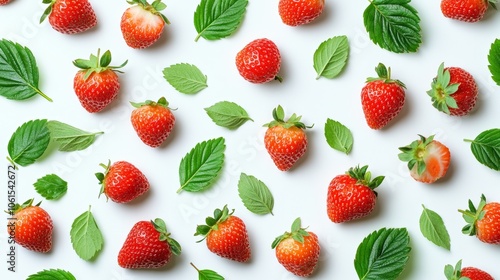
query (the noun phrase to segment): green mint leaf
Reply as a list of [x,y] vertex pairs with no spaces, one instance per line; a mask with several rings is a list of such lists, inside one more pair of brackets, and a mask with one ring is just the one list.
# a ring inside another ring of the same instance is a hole
[[496,171],[500,171],[500,129],[497,128],[493,129],[487,130],[481,133],[473,140],[464,140],[471,143],[471,150],[473,154],[480,163]]
[[88,261],[95,257],[98,252],[102,249],[104,243],[102,234],[91,212],[89,206],[89,210],[85,212],[76,218],[73,223],[71,229],[70,233],[71,237],[71,241],[74,249],[78,256],[84,260]]
[[179,175],[181,187],[177,191],[178,193],[184,190],[190,192],[197,192],[202,191],[209,187],[218,176],[223,166],[224,161],[225,139],[221,137],[199,143],[182,159],[179,168]]
[[416,52],[422,42],[420,23],[420,19],[417,11],[413,7],[409,5],[410,0],[373,0],[363,13],[364,24],[371,40],[382,48],[397,53]]
[[50,132],[51,139],[55,141],[59,146],[58,150],[66,152],[71,151],[83,150],[93,144],[97,135],[103,134],[103,132],[95,132],[95,133],[84,131],[67,124],[57,121],[51,121],[47,122],[47,126]]
[[194,16],[194,22],[195,28],[198,34],[194,41],[197,41],[201,36],[207,40],[216,40],[227,37],[234,33],[241,23],[245,14],[248,0],[201,0],[200,4],[197,7]]
[[0,95],[12,100],[24,100],[32,97],[38,93],[40,95],[49,101],[53,101],[48,97],[38,88],[39,80],[39,72],[35,58],[29,49],[11,41],[4,39],[0,40]]
[[500,39],[496,39],[491,45],[491,46],[488,57],[489,65],[488,67],[492,75],[492,79],[496,82],[497,85],[500,85]]
[[249,116],[245,109],[235,103],[226,101],[222,101],[215,104],[205,109],[208,115],[212,120],[217,125],[231,129],[235,129],[239,127],[249,120],[253,121]]
[[349,53],[349,45],[348,40],[346,35],[334,37],[322,42],[315,52],[313,59],[314,64],[313,65],[316,71],[317,75],[316,79],[318,79],[322,76],[326,78],[332,79],[339,75],[343,68],[345,67]]
[[428,210],[423,204],[423,210],[419,222],[420,226],[420,230],[424,237],[436,245],[449,250],[451,246],[450,241],[450,237],[443,221],[439,214],[429,209]]
[[67,182],[62,179],[57,175],[54,174],[50,174],[38,179],[34,184],[35,190],[43,197],[48,200],[56,200],[62,197],[67,191]]
[[192,267],[193,267],[197,270],[199,278],[198,276],[198,279],[201,280],[224,280],[225,278],[220,275],[216,272],[212,270],[205,269],[201,270],[196,267],[193,263],[190,263]]
[[345,126],[339,122],[331,119],[327,119],[324,129],[324,133],[326,138],[327,143],[334,149],[347,154],[351,152],[353,145],[353,137],[351,131]]
[[185,94],[194,94],[199,92],[208,86],[207,83],[207,76],[202,73],[196,66],[190,64],[184,63],[172,65],[163,70],[164,77],[170,85],[171,85],[178,91]]
[[11,137],[8,146],[8,151],[11,161],[22,166],[26,166],[34,163],[37,159],[41,157],[48,147],[50,140],[50,134],[47,125],[47,120],[43,119],[44,120],[33,120],[25,123],[18,127]]
[[393,280],[397,279],[404,269],[408,261],[411,248],[409,245],[410,239],[408,232],[406,228],[383,228],[366,236],[358,247],[354,262],[355,268],[359,279],[368,280],[384,279],[385,280]]
[[35,274],[29,275],[27,279],[25,280],[76,280],[76,278],[69,272],[64,270],[58,269],[51,269],[47,270],[44,270],[39,272]]
[[269,214],[269,213],[273,215],[272,211],[274,206],[274,199],[268,187],[264,183],[253,176],[241,173],[240,178],[238,184],[238,189],[239,195],[243,203],[248,210],[253,213],[261,215]]

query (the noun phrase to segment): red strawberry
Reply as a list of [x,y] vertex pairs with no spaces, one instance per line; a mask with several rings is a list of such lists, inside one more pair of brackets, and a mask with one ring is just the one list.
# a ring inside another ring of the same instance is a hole
[[456,280],[465,279],[466,276],[468,280],[494,280],[494,278],[489,274],[484,271],[477,268],[471,267],[469,267],[461,268],[462,264],[462,260],[461,260],[456,264],[455,268],[451,265],[446,265],[445,270],[445,274],[447,278],[447,280]]
[[284,121],[284,112],[283,107],[279,106],[273,110],[273,116],[274,120],[264,125],[268,127],[264,137],[265,146],[272,159],[280,171],[288,171],[306,152],[308,143],[306,133],[303,131],[307,128],[311,128],[312,126],[308,127],[300,121],[302,117],[294,114],[286,121]]
[[378,78],[368,78],[366,84],[362,89],[361,96],[362,106],[366,121],[369,127],[373,129],[381,129],[397,116],[403,107],[405,102],[405,86],[401,81],[391,79],[391,69],[386,67],[381,63],[379,63],[375,70],[378,75]]
[[400,160],[408,162],[408,166],[411,176],[417,181],[425,183],[432,183],[446,175],[446,173],[450,164],[450,152],[448,148],[439,141],[434,140],[434,135],[427,138],[420,135],[420,140],[416,140],[407,146],[398,148],[403,152],[398,155]]
[[325,0],[280,0],[278,8],[280,16],[284,24],[291,26],[296,26],[306,24],[312,21],[318,17],[322,13],[324,6]]
[[168,106],[168,101],[163,97],[156,102],[149,100],[143,103],[131,103],[135,108],[131,115],[131,122],[140,139],[147,145],[151,147],[158,147],[167,139],[175,124],[175,118]]
[[54,29],[59,32],[65,34],[72,34],[84,32],[96,26],[97,20],[95,13],[89,1],[87,0],[44,0],[43,3],[48,3],[49,5],[40,19],[40,23],[44,21],[47,16],[49,17],[49,22]]
[[123,37],[127,45],[136,49],[141,49],[149,47],[161,37],[165,24],[170,24],[167,18],[160,12],[166,8],[166,5],[159,0],[155,0],[151,5],[145,0],[130,0],[129,3],[135,5],[129,8],[123,13],[120,24]]
[[327,196],[327,214],[331,221],[335,223],[341,223],[364,217],[370,214],[374,209],[376,204],[377,194],[374,190],[381,184],[385,177],[381,175],[371,180],[371,173],[367,172],[368,166],[351,168],[345,174],[334,177],[330,183]]
[[202,235],[204,238],[197,242],[200,242],[206,239],[206,243],[209,250],[221,257],[240,262],[247,262],[251,256],[251,252],[248,235],[245,224],[239,217],[233,216],[234,209],[230,214],[226,204],[222,210],[218,209],[214,210],[214,217],[207,217],[206,221],[207,225],[198,225],[196,231],[195,236]]
[[312,274],[316,267],[319,259],[320,251],[320,247],[317,235],[312,232],[307,232],[305,228],[301,228],[301,221],[299,217],[292,223],[291,232],[286,232],[282,235],[277,237],[272,244],[272,248],[275,249],[276,257],[279,263],[285,267],[285,269],[298,276],[306,277]]
[[450,115],[461,116],[468,114],[474,107],[476,103],[478,92],[478,87],[472,75],[461,68],[455,67],[444,68],[444,62],[439,67],[437,77],[433,79],[431,86],[431,90],[427,91],[428,95],[432,98],[433,106],[440,111]]
[[0,0],[0,5],[5,5],[9,3],[10,2],[12,1],[10,0]]
[[88,112],[92,113],[101,111],[115,99],[120,89],[120,85],[117,74],[115,72],[123,73],[117,69],[124,67],[128,61],[125,61],[121,66],[109,66],[111,59],[111,54],[109,50],[104,53],[102,57],[100,57],[100,50],[98,50],[97,56],[91,54],[89,60],[79,59],[72,61],[74,65],[82,70],[78,71],[74,78],[74,90],[81,104]]
[[496,0],[442,0],[440,6],[442,12],[445,17],[462,21],[467,22],[477,22],[483,18],[488,8],[489,3],[493,6],[496,4]]
[[483,194],[479,204],[476,209],[471,200],[469,200],[469,210],[459,210],[463,215],[463,217],[468,224],[462,229],[463,233],[471,236],[475,236],[482,242],[490,244],[500,244],[500,203],[496,202],[486,203],[486,199]]
[[109,161],[107,166],[101,163],[102,167],[106,169],[105,173],[97,173],[95,174],[102,186],[101,189],[100,194],[104,193],[106,197],[117,203],[125,203],[129,202],[143,194],[149,190],[150,185],[147,179],[143,173],[133,165],[131,163],[124,161],[119,161],[110,165]]
[[53,223],[49,214],[37,204],[38,205],[33,206],[33,198],[20,205],[17,203],[13,210],[13,220],[9,220],[7,227],[9,235],[14,239],[16,243],[29,250],[45,253],[51,250],[52,246],[52,241]]
[[246,80],[253,83],[265,83],[275,79],[281,82],[281,78],[277,76],[281,65],[281,58],[280,53],[276,45],[269,39],[264,38],[255,40],[249,43],[241,50],[236,54],[236,66],[241,76]]
[[133,226],[126,239],[118,255],[118,263],[122,268],[137,269],[142,269],[159,268],[164,266],[170,261],[172,254],[176,255],[180,255],[181,251],[181,246],[177,241],[170,237],[170,234],[167,230],[165,223],[162,219],[157,218],[153,221],[139,221]]

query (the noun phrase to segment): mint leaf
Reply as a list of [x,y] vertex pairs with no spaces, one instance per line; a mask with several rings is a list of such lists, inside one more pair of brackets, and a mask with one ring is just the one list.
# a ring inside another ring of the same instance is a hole
[[47,124],[50,134],[52,140],[59,144],[59,151],[74,151],[86,149],[88,147],[93,143],[97,135],[103,134],[103,132],[97,132],[93,133],[81,130],[70,125],[57,121],[49,121]]
[[334,37],[322,42],[315,52],[313,60],[314,62],[314,68],[316,71],[317,75],[316,79],[318,79],[322,76],[326,78],[332,79],[339,75],[343,68],[345,67],[349,53],[349,45],[348,40],[346,35]]
[[443,221],[441,217],[435,212],[429,209],[428,210],[423,204],[423,210],[419,222],[420,226],[420,230],[424,237],[436,245],[444,248],[450,251],[450,237]]
[[380,279],[389,280],[393,280],[397,279],[404,269],[408,261],[411,248],[409,245],[410,239],[408,232],[406,228],[383,228],[372,233],[366,237],[364,239],[357,249],[354,264],[359,279],[368,280],[376,280]]
[[249,120],[253,121],[248,115],[245,109],[235,103],[226,101],[222,101],[215,104],[205,109],[208,115],[212,120],[217,125],[231,129],[236,129]]
[[43,119],[41,120],[32,120],[25,123],[18,127],[11,137],[8,146],[8,151],[10,158],[8,158],[11,163],[16,163],[22,166],[27,166],[34,163],[37,159],[41,157],[48,147],[50,140],[50,134],[47,125],[47,120]]
[[273,215],[272,211],[274,206],[274,199],[268,187],[264,183],[253,176],[241,173],[240,178],[238,184],[238,189],[239,195],[243,202],[246,208],[251,212],[257,214],[263,215],[271,213]]
[[64,270],[58,269],[51,269],[47,270],[44,270],[39,272],[35,274],[29,275],[27,279],[25,280],[76,280],[76,278],[69,272]]
[[353,145],[353,137],[351,131],[345,126],[339,122],[328,118],[325,124],[324,131],[327,143],[334,149],[348,154],[351,152]]
[[371,0],[363,15],[364,19],[364,24],[371,40],[382,48],[397,53],[416,52],[422,42],[420,23],[420,19],[417,12],[413,7],[409,5],[410,0]]
[[473,140],[469,140],[465,139],[465,141],[471,143],[471,150],[473,154],[480,163],[496,171],[500,171],[500,129],[497,128],[493,129],[487,130],[481,133]]
[[491,45],[488,57],[489,65],[488,67],[492,75],[492,79],[496,82],[497,85],[500,85],[500,39],[496,39]]
[[56,200],[62,197],[67,191],[67,182],[62,179],[58,176],[54,174],[50,174],[38,179],[34,184],[35,190],[43,197],[48,200]]
[[197,192],[202,191],[209,187],[219,174],[222,168],[224,161],[225,139],[221,137],[201,142],[196,145],[181,161],[179,168],[179,174],[181,187],[177,191],[178,193],[184,190],[190,192]]
[[190,64],[184,63],[172,65],[163,70],[164,77],[170,85],[171,85],[178,91],[182,93],[189,94],[193,94],[197,93],[207,87],[207,76],[202,73],[196,66]]
[[29,49],[11,41],[4,39],[0,40],[0,95],[12,100],[24,100],[32,97],[37,94],[40,95],[49,101],[53,101],[48,97],[38,88],[39,80],[39,72],[35,58]]
[[78,256],[84,260],[88,261],[95,257],[98,252],[102,249],[104,241],[100,230],[90,210],[90,205],[89,210],[85,212],[76,218],[73,223],[71,229],[70,233],[71,237],[71,241],[74,249]]
[[195,28],[198,33],[195,41],[202,37],[208,40],[216,40],[230,36],[238,27],[242,21],[245,13],[248,0],[201,0],[200,4],[197,7],[194,16],[194,22]]
[[215,271],[206,269],[202,270],[198,269],[193,263],[189,263],[198,271],[198,279],[201,280],[224,280],[225,278],[220,275],[216,272]]

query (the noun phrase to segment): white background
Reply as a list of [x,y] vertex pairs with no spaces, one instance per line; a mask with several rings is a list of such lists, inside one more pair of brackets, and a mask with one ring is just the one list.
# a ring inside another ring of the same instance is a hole
[[[55,230],[52,251],[47,254],[34,253],[18,246],[17,273],[8,273],[4,261],[0,270],[1,279],[22,279],[42,269],[57,268],[69,270],[79,279],[137,280],[142,279],[197,279],[196,271],[188,264],[193,261],[199,268],[211,268],[229,279],[296,279],[277,262],[271,244],[275,237],[288,229],[295,218],[301,216],[304,225],[319,235],[322,251],[319,265],[312,279],[357,279],[353,264],[356,248],[366,235],[383,227],[406,227],[410,233],[412,249],[409,262],[400,279],[444,279],[443,266],[464,259],[464,266],[478,266],[500,279],[498,246],[484,244],[460,233],[464,222],[457,209],[465,208],[470,197],[476,204],[483,192],[490,201],[500,201],[499,186],[500,174],[476,162],[464,138],[475,138],[481,131],[499,126],[499,88],[492,82],[487,66],[487,53],[494,38],[499,37],[500,16],[492,8],[482,22],[471,24],[446,19],[441,13],[438,1],[413,1],[412,5],[420,12],[423,42],[417,54],[395,54],[381,49],[370,41],[364,28],[362,15],[369,1],[327,1],[323,14],[312,24],[293,28],[282,24],[277,11],[278,1],[250,1],[242,26],[231,37],[216,41],[194,40],[196,34],[192,17],[199,1],[165,1],[168,6],[164,13],[171,22],[159,42],[149,49],[135,50],[128,47],[122,38],[119,26],[121,15],[128,5],[125,1],[91,1],[98,18],[98,27],[78,35],[63,35],[53,30],[48,23],[37,24],[44,7],[40,1],[14,0],[11,4],[0,8],[0,37],[10,39],[29,47],[36,57],[40,71],[40,88],[55,101],[51,104],[39,96],[23,102],[0,99],[1,125],[0,146],[5,159],[8,140],[17,127],[28,120],[42,118],[61,121],[89,131],[105,131],[96,143],[85,151],[69,153],[58,152],[53,146],[35,164],[18,170],[18,203],[34,197],[37,202],[43,198],[34,191],[33,183],[45,174],[56,173],[69,183],[67,194],[58,201],[44,201],[42,205],[52,216]],[[326,198],[329,182],[335,176],[358,164],[368,164],[373,175],[385,175],[386,179],[377,190],[379,194],[376,210],[366,219],[338,225],[331,222],[326,215]],[[163,217],[172,235],[183,247],[182,255],[175,258],[165,269],[136,271],[123,269],[117,265],[117,255],[133,223]],[[70,63],[77,58],[87,58],[99,48],[113,51],[113,66],[129,60],[120,78],[123,85],[118,98],[102,113],[89,114],[80,105],[71,86],[77,69]],[[223,259],[209,252],[204,243],[196,243],[195,228],[215,209],[226,204],[244,220],[248,229],[252,252],[251,262],[243,264]],[[316,124],[307,133],[309,140],[308,152],[292,170],[283,173],[275,167],[263,146],[264,124],[271,119],[271,110],[280,103],[289,117],[294,112],[302,116],[305,124]],[[360,100],[360,92],[367,77],[375,75],[374,68],[380,61],[391,67],[393,76],[407,84],[405,107],[399,116],[381,131],[371,130],[365,123]],[[476,78],[480,92],[476,110],[467,117],[450,117],[434,109],[426,92],[441,62],[466,69]],[[211,189],[202,193],[175,193],[179,186],[178,167],[181,159],[196,143],[221,136],[226,138],[226,160],[221,177]],[[405,164],[398,160],[398,148],[418,138],[417,134],[434,135],[451,149],[452,161],[447,177],[432,185],[417,183],[409,175]],[[130,161],[145,173],[151,184],[150,193],[132,203],[121,205],[97,197],[100,188],[94,174],[107,159]],[[153,149],[143,144],[135,134],[129,119],[132,108],[128,101],[155,100],[162,96],[169,100],[177,120],[173,133],[161,148]],[[283,83],[251,84],[240,77],[234,63],[235,54],[251,40],[265,37],[273,40],[281,51]],[[81,261],[72,248],[69,234],[72,221],[90,206],[105,239],[104,247],[94,262]],[[313,53],[322,41],[337,35],[348,35],[351,51],[347,66],[337,79],[317,79],[312,63]],[[268,185],[275,198],[274,216],[256,216],[244,207],[237,193],[237,183],[241,171],[255,176]],[[196,95],[188,96],[175,91],[162,77],[162,68],[181,62],[196,64],[208,78],[208,88]],[[254,120],[233,131],[216,126],[202,109],[222,100],[233,101],[243,106]],[[418,222],[423,204],[442,215],[450,234],[452,243],[450,253],[428,241],[420,234]],[[348,156],[330,148],[324,138],[323,127],[327,117],[340,121],[352,130],[355,140],[353,152]],[[5,187],[0,193],[1,209],[8,207]],[[6,250],[6,235],[3,231],[0,240],[2,255]],[[5,186],[7,179],[5,170],[0,181]]]

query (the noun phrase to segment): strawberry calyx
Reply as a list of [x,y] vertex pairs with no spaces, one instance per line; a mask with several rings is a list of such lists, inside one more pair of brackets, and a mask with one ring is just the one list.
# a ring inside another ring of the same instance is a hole
[[39,206],[41,205],[41,201],[35,205],[33,205],[34,199],[32,198],[21,204],[17,203],[16,203],[13,208],[9,209],[4,212],[12,216],[23,210],[26,208],[34,206]]
[[111,161],[109,159],[107,165],[102,163],[98,165],[104,168],[105,170],[106,171],[102,172],[95,173],[96,178],[99,180],[99,183],[101,186],[100,192],[98,198],[104,193],[106,196],[107,202],[109,198],[105,192],[105,185],[104,181],[109,171],[111,165]]
[[49,4],[49,5],[44,11],[40,19],[39,23],[41,23],[51,14],[53,7],[54,3],[55,5],[56,0],[42,0],[42,3],[45,4]]
[[101,57],[100,54],[100,49],[97,50],[97,55],[91,54],[89,60],[81,59],[77,59],[72,62],[77,67],[83,70],[86,70],[84,78],[85,81],[92,73],[100,73],[110,69],[116,72],[123,73],[121,70],[116,70],[125,66],[128,62],[128,60],[118,66],[110,66],[112,58],[111,53],[108,49]]
[[282,105],[278,105],[278,107],[273,109],[272,114],[274,120],[270,122],[263,125],[264,127],[268,127],[271,128],[277,126],[281,126],[287,129],[292,127],[294,126],[303,129],[311,128],[315,125],[307,126],[301,121],[302,116],[298,116],[294,113],[288,120],[284,120],[285,116],[284,109],[280,106]]
[[496,5],[498,2],[498,0],[488,0],[489,5],[495,9],[496,11],[497,7]]
[[480,201],[477,207],[473,204],[471,200],[468,201],[469,210],[458,210],[462,215],[464,219],[467,223],[462,229],[462,233],[467,235],[472,236],[476,235],[476,222],[480,220],[484,217],[485,213],[483,210],[485,205],[486,205],[486,197],[482,193]]
[[403,147],[399,147],[399,150],[403,152],[397,155],[401,161],[408,162],[408,166],[409,170],[412,170],[416,163],[417,165],[417,169],[418,175],[422,175],[426,168],[425,159],[428,155],[427,146],[434,141],[434,135],[429,136],[427,138],[419,134],[420,139],[414,141],[409,145]]
[[404,88],[406,88],[405,84],[399,80],[391,79],[391,67],[387,68],[384,64],[380,63],[379,63],[375,69],[376,74],[377,72],[378,77],[371,77],[367,78],[367,83],[377,81],[382,81],[385,83],[395,83]]
[[309,233],[305,230],[308,228],[302,228],[301,225],[301,221],[300,217],[296,218],[292,224],[290,232],[286,232],[276,238],[275,239],[271,245],[272,249],[276,248],[282,241],[288,239],[288,238],[292,238],[296,241],[302,243],[304,243],[304,237],[309,236]]
[[170,109],[172,109],[168,107],[169,103],[166,99],[165,97],[160,97],[158,101],[147,100],[143,102],[138,103],[132,102],[130,102],[133,107],[138,108],[145,106],[161,106]]
[[[345,173],[354,179],[356,179],[358,185],[364,185],[368,187],[373,190],[379,186],[383,181],[385,178],[385,176],[378,176],[372,179],[372,175],[371,172],[367,171],[368,167],[368,165],[366,165],[360,168],[359,165],[356,167],[352,167]],[[376,191],[375,194],[377,194]]]
[[217,208],[214,211],[213,217],[207,217],[205,221],[206,224],[197,226],[195,235],[193,236],[203,236],[203,238],[196,243],[198,243],[202,241],[209,235],[212,230],[218,230],[218,225],[223,222],[227,220],[234,212],[234,208],[230,213],[227,205],[225,205],[222,210]]
[[145,0],[129,0],[126,2],[132,5],[137,5],[149,12],[162,18],[162,19],[166,24],[170,24],[170,21],[160,12],[166,9],[167,5],[160,0],[156,0],[150,4]]
[[452,96],[459,88],[459,83],[450,84],[450,79],[451,79],[449,70],[444,70],[444,63],[441,63],[438,69],[438,73],[436,78],[434,78],[431,84],[431,90],[427,91],[427,93],[431,98],[434,107],[440,111],[450,115],[450,108],[456,109],[458,106],[456,100]]
[[167,242],[168,243],[171,250],[174,255],[180,255],[182,250],[181,245],[174,239],[169,236],[171,235],[167,230],[166,225],[164,221],[160,218],[156,218],[153,222],[153,220],[150,221],[154,227],[156,231],[160,232],[159,240],[163,242]]
[[470,280],[469,278],[465,277],[461,277],[462,265],[462,260],[459,260],[455,266],[454,268],[451,264],[447,264],[445,267],[444,272],[447,280]]

